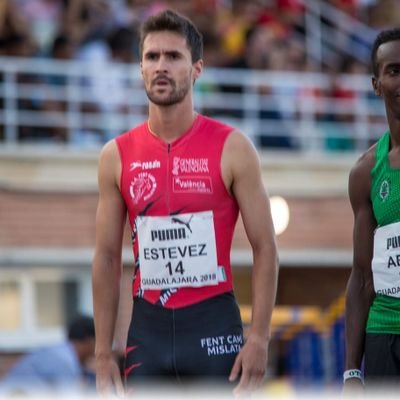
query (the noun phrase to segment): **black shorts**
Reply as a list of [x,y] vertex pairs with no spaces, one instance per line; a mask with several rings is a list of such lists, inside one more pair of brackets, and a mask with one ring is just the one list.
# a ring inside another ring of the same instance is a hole
[[390,334],[373,334],[369,333],[366,335],[365,350],[365,378],[366,386],[379,389],[383,386],[389,390],[391,385],[398,389],[400,386],[400,335]]
[[128,389],[140,385],[155,382],[173,384],[182,383],[194,384],[206,381],[218,384],[229,384],[228,378],[235,359],[243,343],[243,330],[239,308],[233,294],[229,292],[206,300],[191,306],[175,309],[163,308],[157,305],[153,305],[143,299],[135,298],[133,313],[128,335],[125,371],[126,382]]

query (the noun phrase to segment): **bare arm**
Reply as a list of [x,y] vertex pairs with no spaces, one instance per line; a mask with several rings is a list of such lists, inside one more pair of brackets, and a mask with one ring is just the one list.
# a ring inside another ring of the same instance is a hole
[[126,218],[126,208],[118,187],[120,171],[120,160],[115,142],[109,142],[103,149],[100,156],[98,171],[99,197],[96,219],[96,243],[92,269],[94,316],[96,332],[96,346],[95,350],[96,360],[96,377],[97,387],[100,392],[110,391],[114,383],[118,392],[122,391],[122,385],[118,369],[112,354],[112,346],[119,300],[120,283],[122,267],[121,258],[123,234]]
[[347,285],[346,296],[345,330],[346,350],[346,369],[360,369],[364,352],[365,330],[369,309],[373,299],[374,293],[371,264],[373,252],[373,243],[374,231],[376,227],[376,221],[373,214],[372,205],[370,199],[370,189],[371,183],[370,172],[373,165],[373,154],[371,151],[362,157],[351,171],[349,179],[349,195],[354,215],[353,248],[353,268]]
[[260,162],[256,151],[252,144],[242,135],[234,132],[227,141],[224,151],[225,159],[230,163],[232,174],[231,178],[232,186],[232,192],[238,202],[245,229],[253,251],[252,292],[252,320],[245,345],[239,354],[232,371],[231,378],[235,378],[241,370],[241,378],[236,391],[257,389],[262,383],[266,369],[267,359],[267,352],[270,335],[270,323],[276,295],[278,270],[278,262],[275,235],[270,210],[269,199],[262,182]]

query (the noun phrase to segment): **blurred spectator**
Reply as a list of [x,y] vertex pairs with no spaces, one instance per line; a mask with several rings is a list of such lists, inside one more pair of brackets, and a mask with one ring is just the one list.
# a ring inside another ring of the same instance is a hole
[[290,40],[286,42],[286,65],[287,65],[286,69],[289,71],[293,71],[304,72],[309,71],[313,69],[313,65],[311,65],[307,59],[307,55],[306,55],[304,43],[295,39]]
[[0,382],[0,394],[13,395],[63,394],[81,393],[90,389],[94,381],[91,373],[85,367],[94,354],[95,336],[94,323],[91,317],[82,315],[75,318],[68,326],[67,339],[61,343],[47,346],[36,350],[22,357],[16,363]]
[[134,6],[134,2],[127,0],[64,0],[66,4],[66,10],[64,18],[64,26],[63,30],[75,43],[78,49],[81,49],[81,53],[90,52],[90,48],[101,45],[106,46],[107,39],[112,32],[121,27],[126,27],[134,29],[140,21],[137,17],[137,11]]
[[[132,86],[129,80],[125,79],[120,68],[109,68],[104,73],[104,77],[101,81],[97,82],[95,89],[98,100],[98,104],[102,117],[105,130],[105,140],[112,138],[132,124],[129,119],[130,105],[128,99],[131,95]],[[134,51],[135,44],[138,40],[134,31],[125,27],[121,27],[114,30],[109,36],[107,41],[110,51],[110,57],[109,62],[113,64],[131,64],[138,59]],[[119,129],[114,127],[112,119],[117,115],[118,122],[123,125]]]
[[135,60],[135,44],[138,40],[137,36],[133,30],[127,27],[121,27],[113,30],[108,37],[107,41],[111,54],[111,61],[115,62],[126,63],[133,63]]
[[378,30],[383,29],[388,29],[398,27],[400,24],[400,9],[398,0],[380,0],[375,3],[371,8],[369,14],[369,25]]
[[16,3],[9,0],[2,0],[0,3],[0,38],[4,39],[13,34],[21,34],[27,32],[25,27],[24,22],[20,16],[15,6]]
[[[270,87],[266,82],[260,90],[266,100],[260,113],[260,117],[263,122],[260,131],[260,144],[262,148],[277,149],[289,149],[295,147],[294,139],[289,135],[290,129],[287,124],[294,119],[296,110],[294,100],[297,94],[297,89],[287,86]],[[289,60],[289,47],[293,45],[282,39],[275,38],[272,42],[269,51],[269,56],[267,60],[267,69],[271,71],[281,72],[290,70],[294,67],[290,62],[301,62],[297,59],[298,55],[293,50],[293,60]]]
[[[58,93],[67,93],[68,76],[64,74],[57,74],[53,73],[45,76],[40,75],[40,83],[43,84],[40,94],[35,101],[38,109],[50,113],[55,116],[65,116],[67,112],[67,102],[63,95],[59,96],[53,94]],[[63,61],[68,61],[73,59],[75,52],[75,48],[74,44],[70,38],[60,33],[54,40],[51,46],[50,55],[54,60]],[[41,127],[35,132],[35,139],[45,139],[49,141],[66,143],[68,138],[68,132],[65,123],[61,124],[54,123],[49,126]],[[60,120],[65,120],[65,118],[60,118]]]
[[112,138],[132,124],[129,118],[130,107],[129,102],[131,86],[130,82],[122,72],[126,64],[131,64],[136,60],[135,47],[137,40],[136,34],[132,29],[125,27],[117,27],[109,34],[105,43],[107,47],[106,52],[107,56],[104,60],[97,62],[92,70],[92,74],[82,82],[82,87],[86,94],[87,101],[83,104],[82,112],[86,113],[97,114],[98,128],[92,126],[82,130],[74,132],[73,139],[73,144],[82,145],[101,144]]
[[[17,57],[31,57],[35,51],[35,48],[29,37],[22,31],[20,33],[16,30],[8,29],[2,31],[6,33],[4,37],[0,35],[0,56]],[[28,82],[33,78],[28,74],[23,74],[19,73],[17,77],[18,82]],[[4,109],[6,94],[5,90],[0,97],[0,109]],[[3,123],[0,123],[0,140],[4,139],[4,127]],[[0,82],[4,83],[5,76],[0,72]],[[20,100],[18,106],[22,106],[24,100]],[[4,5],[6,3],[0,3]]]
[[59,60],[70,60],[74,58],[75,50],[75,46],[73,42],[69,37],[64,34],[60,34],[55,37],[52,43],[50,50],[50,55],[52,59]]
[[268,68],[269,59],[276,39],[275,32],[264,25],[258,25],[247,31],[246,36],[245,48],[241,57],[236,59],[233,63],[227,65],[228,67],[260,70],[264,70]]
[[305,32],[305,7],[303,3],[304,0],[276,0],[276,5],[280,20],[287,26],[291,28],[290,29],[302,34],[306,33]]
[[[18,96],[17,103],[18,111],[25,112],[32,112],[31,117],[29,119],[21,119],[18,128],[18,139],[22,141],[37,141],[44,140],[48,141],[65,142],[67,136],[66,127],[56,123],[54,124],[48,122],[41,126],[36,122],[35,117],[40,115],[43,111],[48,112],[66,111],[66,102],[62,95],[58,98],[52,94],[56,86],[59,93],[61,88],[67,84],[67,77],[64,73],[44,75],[40,70],[36,72],[21,72],[16,74],[16,79],[19,87],[26,89]],[[7,56],[28,58],[33,56],[36,49],[30,38],[20,34],[14,34],[9,36],[1,42],[2,53]],[[74,51],[73,45],[67,37],[60,35],[55,38],[50,50],[49,54],[53,59],[60,60],[68,60],[72,58]],[[0,97],[0,105],[5,103],[2,103],[4,99]]]
[[[35,45],[27,34],[22,32],[20,33],[11,33],[5,38],[3,40],[1,44],[2,49],[2,53],[4,56],[29,58],[34,56],[36,49]],[[24,93],[17,100],[17,104],[18,110],[37,110],[38,106],[36,99],[29,94]],[[16,74],[16,80],[19,85],[29,85],[37,83],[38,79],[36,74],[25,72],[20,72]],[[34,136],[34,128],[21,123],[18,129],[18,137],[22,139]]]
[[221,36],[222,51],[224,52],[229,63],[233,64],[242,57],[246,48],[246,36],[248,31],[257,24],[260,14],[263,9],[263,5],[259,0],[250,2],[246,2],[239,0],[232,0],[232,4],[231,8],[222,9],[218,15],[217,26],[217,34]]
[[40,55],[47,55],[52,42],[61,29],[65,9],[64,4],[64,0],[13,0],[16,12],[23,22],[25,28],[38,50]]
[[0,54],[6,56],[25,56],[29,57],[33,55],[37,48],[36,45],[30,36],[30,33],[26,26],[25,22],[16,6],[17,3],[10,0],[0,0]]
[[334,6],[340,10],[353,17],[357,17],[357,12],[359,7],[358,0],[330,0],[330,3]]
[[103,39],[107,33],[113,26],[114,22],[111,16],[111,10],[110,3],[105,0],[66,0],[67,5],[66,10],[64,23],[65,23],[64,29],[69,37],[79,45],[86,43],[98,38]]
[[2,55],[12,57],[25,57],[29,58],[34,56],[36,52],[36,48],[35,44],[27,34],[23,32],[19,33],[15,32],[9,34],[1,40]]
[[[356,91],[343,85],[340,80],[340,76],[336,69],[330,69],[330,87],[323,95],[328,101],[325,107],[326,112],[321,114],[319,120],[322,121],[323,133],[325,137],[325,149],[333,151],[348,151],[354,148],[353,131],[357,113],[357,104],[360,100]],[[343,60],[343,64],[339,69],[344,75],[358,75],[367,73],[366,67],[355,59],[351,57]]]
[[226,66],[226,61],[223,54],[221,54],[221,45],[220,36],[215,33],[215,32],[211,30],[203,33],[203,37],[204,51],[203,56],[204,64],[210,67],[221,67]]

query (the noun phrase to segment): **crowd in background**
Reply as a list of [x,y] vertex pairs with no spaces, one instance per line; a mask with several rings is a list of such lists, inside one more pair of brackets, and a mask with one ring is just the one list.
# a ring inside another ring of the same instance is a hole
[[[85,59],[99,57],[125,62],[137,61],[137,33],[139,24],[147,16],[164,8],[170,7],[190,17],[197,25],[204,36],[206,65],[222,67],[238,67],[264,69],[304,70],[312,67],[305,62],[304,45],[300,40],[305,29],[303,0],[254,0],[250,1],[234,0],[91,0],[1,0],[0,5],[0,55],[38,57],[51,57],[65,59]],[[392,0],[328,0],[331,4],[355,18],[377,29],[398,24],[400,20],[400,12]]]
[[[99,62],[138,63],[138,32],[140,24],[145,18],[165,8],[172,8],[191,18],[202,32],[204,40],[204,58],[206,67],[240,68],[244,69],[278,71],[326,72],[333,82],[327,93],[302,93],[301,96],[329,96],[335,99],[351,100],[355,95],[351,90],[338,86],[336,77],[340,73],[355,74],[368,72],[369,61],[362,62],[354,57],[338,53],[337,57],[324,64],[314,62],[306,53],[305,39],[306,29],[304,0],[152,0],[0,0],[0,56],[47,58],[59,60],[78,60]],[[323,3],[333,6],[376,31],[400,24],[400,12],[396,0],[330,0]],[[65,127],[37,127],[27,126],[18,128],[18,140],[42,138],[65,142],[67,135]],[[64,112],[66,108],[65,102],[36,99],[19,100],[19,109],[54,111]],[[292,141],[283,138],[280,131],[277,138],[266,135],[259,145],[267,147],[295,147]],[[108,138],[92,130],[78,135],[80,143],[86,137],[102,143]],[[329,148],[341,150],[354,148],[350,140],[330,142]],[[351,122],[353,115],[320,115],[321,120],[339,119],[343,122]],[[117,96],[117,84],[112,91],[106,90],[107,94],[96,93],[102,100]],[[260,118],[281,120],[285,116],[266,111]],[[98,105],[87,104],[85,111],[99,111]],[[241,89],[233,87],[220,87],[223,92],[234,92]],[[127,106],[121,103],[121,115],[128,114]],[[17,78],[28,83],[34,78],[26,76]],[[57,78],[53,77],[47,84],[64,84],[60,82],[54,82]],[[259,89],[268,94],[268,86]],[[0,139],[5,136],[0,125]],[[323,21],[329,25],[335,22]]]

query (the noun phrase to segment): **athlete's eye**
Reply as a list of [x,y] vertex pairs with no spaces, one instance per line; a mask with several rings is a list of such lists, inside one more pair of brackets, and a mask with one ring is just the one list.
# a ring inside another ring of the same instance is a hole
[[145,58],[147,60],[152,61],[157,60],[158,56],[158,54],[156,53],[148,52],[150,53],[146,53]]
[[389,72],[388,70],[389,74],[389,75],[394,76],[396,76],[400,74],[400,66],[392,66],[394,67],[390,67]]
[[168,53],[168,58],[172,60],[176,60],[180,58],[180,54],[177,52],[172,52]]

